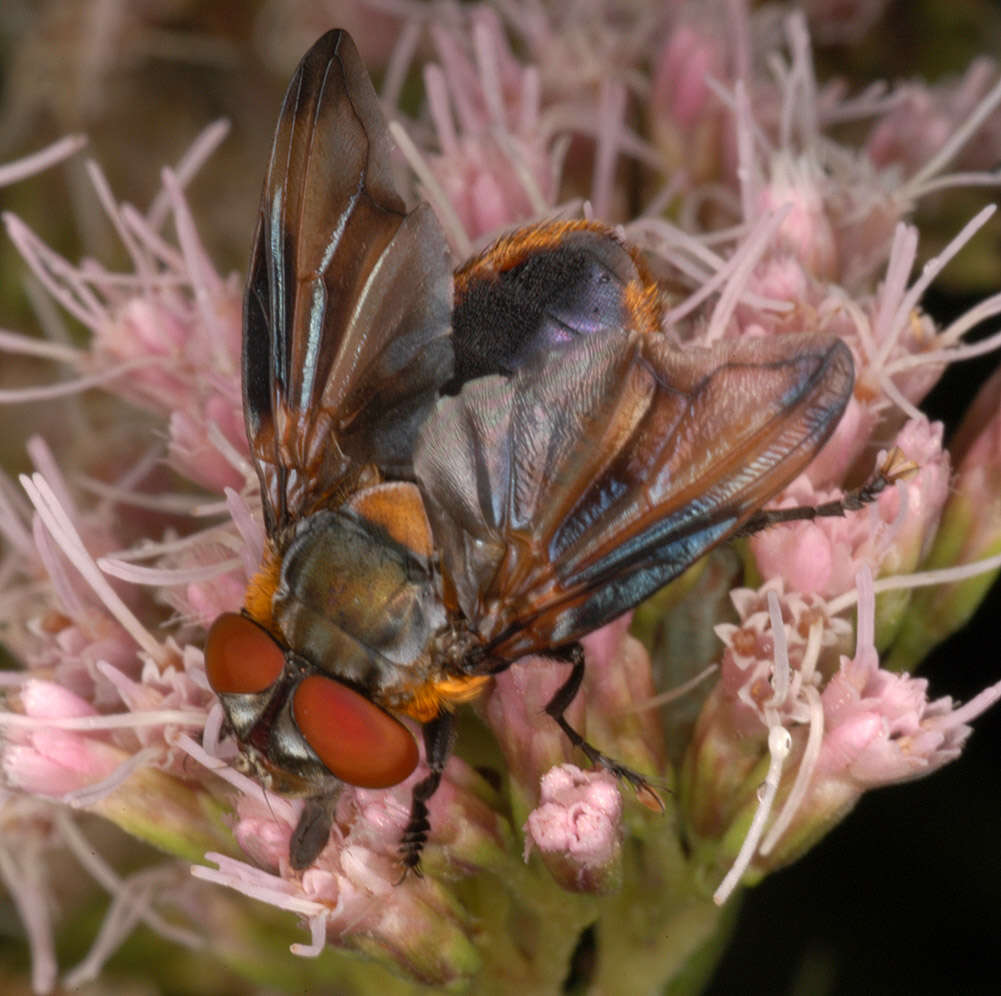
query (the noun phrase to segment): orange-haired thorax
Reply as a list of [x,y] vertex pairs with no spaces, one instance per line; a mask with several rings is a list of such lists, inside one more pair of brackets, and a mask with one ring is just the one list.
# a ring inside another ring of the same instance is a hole
[[281,557],[269,541],[266,547],[259,568],[249,581],[245,596],[244,607],[247,613],[264,628],[269,630],[273,629],[273,617],[272,603],[279,581],[281,566]]
[[[599,222],[585,219],[570,219],[553,221],[518,229],[500,238],[481,254],[468,260],[455,274],[455,295],[460,301],[472,282],[511,270],[522,264],[533,255],[572,248],[576,245],[596,245],[606,241],[614,243],[623,259],[610,263],[624,284],[636,279],[644,288],[655,285],[637,249],[622,242],[608,226]],[[631,268],[625,261],[625,257],[631,262]]]
[[[407,712],[414,690],[443,679],[448,662],[435,660],[432,650],[436,637],[449,623],[432,566],[431,534],[418,488],[409,483],[390,483],[363,490],[336,509],[320,510],[299,523],[279,554],[269,550],[247,590],[246,611],[308,666],[354,686],[374,701],[391,709]],[[428,713],[428,696],[423,694],[417,713]]]

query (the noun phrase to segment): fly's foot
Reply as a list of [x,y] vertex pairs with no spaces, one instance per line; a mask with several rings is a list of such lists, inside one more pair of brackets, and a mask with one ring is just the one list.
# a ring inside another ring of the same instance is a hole
[[603,753],[583,738],[580,733],[569,724],[564,715],[579,690],[584,675],[584,653],[580,644],[573,644],[560,650],[558,658],[572,664],[572,670],[567,679],[547,703],[545,711],[560,727],[571,743],[585,755],[594,767],[600,767],[610,772],[619,780],[628,783],[636,793],[638,800],[647,808],[655,812],[663,812],[665,807],[661,797],[645,777]]

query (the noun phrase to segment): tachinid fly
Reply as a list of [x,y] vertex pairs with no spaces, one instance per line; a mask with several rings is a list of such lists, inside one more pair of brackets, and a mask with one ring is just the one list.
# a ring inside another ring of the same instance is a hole
[[426,803],[437,787],[450,749],[452,710],[520,656],[542,653],[575,662],[572,673],[546,710],[588,756],[652,795],[644,780],[585,744],[563,717],[584,672],[579,639],[638,604],[719,543],[770,521],[762,506],[805,467],[836,426],[853,388],[852,354],[838,339],[808,334],[729,340],[708,348],[679,348],[662,333],[661,295],[637,253],[603,225],[585,221],[553,222],[513,232],[454,273],[444,237],[426,203],[408,212],[393,186],[390,139],[377,97],[350,37],[332,30],[308,51],[291,81],[279,118],[261,202],[244,309],[243,390],[246,427],[260,484],[268,544],[241,613],[224,614],[211,626],[206,645],[206,669],[246,760],[271,788],[308,799],[289,849],[293,868],[308,868],[328,841],[333,801],[342,784],[380,788],[400,783],[416,769],[419,749],[400,715],[423,723],[429,773],[414,788],[410,821],[400,846],[404,869],[416,869],[429,831]]

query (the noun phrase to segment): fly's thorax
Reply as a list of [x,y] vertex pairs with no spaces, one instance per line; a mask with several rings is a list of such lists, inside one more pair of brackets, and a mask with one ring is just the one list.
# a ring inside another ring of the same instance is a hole
[[429,677],[430,659],[429,648],[436,634],[447,624],[436,579],[426,558],[398,542],[381,526],[348,507],[319,512],[302,521],[283,552],[279,578],[272,604],[274,625],[289,648],[314,667],[347,682],[385,702],[398,689]]

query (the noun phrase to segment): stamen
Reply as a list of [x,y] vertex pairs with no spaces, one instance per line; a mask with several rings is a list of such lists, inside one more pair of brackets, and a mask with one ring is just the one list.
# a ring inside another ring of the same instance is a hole
[[911,191],[915,200],[921,199],[933,193],[954,188],[989,187],[1001,185],[1001,174],[994,172],[970,172],[946,174]]
[[41,435],[33,434],[28,440],[25,447],[35,469],[44,476],[57,500],[70,516],[75,518],[78,514],[78,510],[72,497],[65,478],[53,453],[46,440]]
[[474,24],[472,34],[473,47],[480,79],[481,89],[490,120],[497,129],[506,130],[504,101],[496,48],[493,37],[486,23],[481,20]]
[[10,727],[31,730],[57,729],[73,731],[90,732],[110,731],[119,729],[134,730],[150,727],[177,725],[201,728],[205,721],[205,713],[201,711],[176,709],[162,709],[87,716],[30,716],[8,711],[0,711],[0,727]]
[[245,499],[231,488],[225,488],[226,503],[235,526],[243,542],[245,570],[249,577],[256,570],[264,556],[265,538],[258,521],[253,517]]
[[775,590],[769,590],[766,595],[774,646],[773,654],[774,660],[772,671],[772,679],[773,695],[764,705],[765,710],[776,710],[786,705],[789,691],[791,671],[786,633],[778,595]]
[[986,298],[965,312],[946,327],[939,335],[939,340],[947,344],[957,341],[970,329],[974,327],[982,321],[1001,313],[1001,294],[996,294]]
[[92,604],[85,600],[77,578],[68,565],[59,545],[38,516],[34,515],[31,519],[32,534],[35,551],[44,569],[58,603],[71,618],[77,620],[86,619]]
[[723,269],[709,284],[715,283],[727,270],[724,286],[702,337],[704,342],[711,343],[721,338],[739,302],[744,289],[757,263],[766,250],[770,241],[792,208],[787,204],[761,218],[754,226],[747,240],[734,254]]
[[[903,296],[888,327],[880,324],[879,328],[885,328],[885,338],[879,359],[880,364],[885,364],[892,344],[896,342],[898,331],[904,327],[908,317],[917,305],[921,297],[932,282],[958,252],[989,219],[996,211],[996,205],[991,204],[986,206],[971,219],[941,252],[927,262],[922,269],[921,275]],[[917,243],[917,229],[910,229],[915,248]],[[884,318],[885,314],[881,308],[880,318]]]
[[681,698],[689,692],[697,687],[719,671],[719,664],[712,663],[693,677],[667,691],[647,699],[622,711],[623,715],[648,711],[669,704]]
[[311,939],[309,944],[296,943],[290,944],[290,952],[301,957],[314,958],[322,954],[326,946],[326,932],[328,920],[328,915],[325,911],[308,918]]
[[291,825],[295,822],[295,809],[291,802],[281,796],[272,796],[266,793],[257,782],[222,762],[219,758],[211,755],[186,734],[176,734],[167,738],[169,743],[178,747],[200,764],[236,788],[241,794],[252,798],[264,807],[271,807],[276,818]]
[[78,789],[65,793],[59,797],[60,801],[73,808],[87,808],[94,805],[117,789],[138,769],[153,765],[164,758],[164,749],[160,746],[149,746],[129,757],[114,769],[111,774],[100,780]]
[[601,89],[598,111],[597,143],[591,189],[591,198],[596,215],[601,218],[608,218],[611,211],[616,162],[619,151],[619,138],[625,110],[626,94],[624,86],[604,80]]
[[794,11],[783,22],[792,57],[787,89],[784,93],[782,117],[781,147],[791,148],[793,119],[797,116],[798,136],[804,148],[815,148],[818,142],[819,130],[816,114],[818,104],[816,88],[816,78],[812,57],[812,49],[805,16],[802,11]]
[[225,714],[220,702],[216,701],[209,711],[202,734],[202,745],[207,754],[213,757],[219,757],[223,724],[225,720]]
[[30,950],[32,987],[35,993],[49,993],[54,988],[58,972],[50,912],[50,900],[46,890],[45,873],[47,866],[36,851],[27,861],[22,854],[20,860],[0,842],[0,874],[25,930]]
[[482,115],[474,105],[472,94],[476,91],[476,81],[469,66],[465,62],[455,41],[446,29],[432,24],[431,34],[441,62],[451,104],[454,107],[461,131],[468,133],[476,133],[481,125]]
[[144,567],[130,562],[107,557],[97,559],[97,565],[104,573],[136,585],[166,587],[204,582],[242,568],[243,564],[241,558],[233,558],[202,566],[175,568]]
[[[727,109],[735,115],[735,124],[738,131],[738,149],[742,142],[747,144],[748,149],[760,148],[766,157],[770,157],[774,151],[774,146],[766,132],[757,124],[750,111],[750,106],[746,96],[746,77],[739,75],[733,93],[728,90],[720,80],[708,75],[705,80],[706,85]],[[747,129],[753,141],[741,138],[739,131],[742,127]],[[742,164],[753,161],[751,158],[745,158],[738,150],[738,162]],[[738,95],[741,91],[745,94],[742,106]]]
[[226,886],[270,905],[308,917],[326,916],[328,910],[321,904],[284,891],[289,886],[283,879],[262,872],[245,863],[237,861],[215,852],[207,852],[205,858],[218,866],[218,870],[199,865],[192,866],[191,873],[194,877]]
[[443,156],[450,157],[458,153],[459,144],[450,105],[446,80],[439,66],[432,64],[426,67],[424,71],[425,90],[427,95],[428,110],[438,138],[439,148]]
[[227,338],[221,326],[214,302],[221,294],[223,285],[208,258],[177,179],[171,170],[165,168],[161,174],[163,185],[170,200],[176,232],[185,263],[185,272],[189,275],[197,309],[208,332],[202,340],[207,339],[213,351],[217,371],[235,373],[234,358],[227,346]]
[[886,396],[892,402],[911,419],[919,419],[924,415],[914,404],[908,400],[893,382],[888,372],[884,369],[879,371],[878,382],[882,391]]
[[161,364],[161,359],[156,357],[143,357],[126,361],[103,370],[74,380],[14,389],[0,389],[0,404],[18,404],[43,401],[78,394],[95,387],[103,386],[139,369],[147,368]]
[[0,350],[11,354],[35,356],[73,365],[77,365],[87,356],[84,352],[62,343],[41,340],[14,332],[0,329]]
[[10,239],[34,274],[48,292],[63,308],[84,325],[93,330],[104,326],[110,319],[110,315],[82,277],[81,271],[71,265],[47,246],[16,216],[5,212],[2,217]]
[[[191,551],[200,552],[206,545],[219,545],[238,554],[244,552],[241,540],[229,529],[228,525],[215,525],[200,531],[160,542],[143,540],[134,548],[110,552],[106,556],[110,559],[116,559],[131,563],[165,555],[171,555]],[[214,514],[219,514],[220,510],[225,512],[225,503],[220,503]]]
[[[874,582],[873,590],[876,595],[886,591],[905,590],[942,584],[957,583],[982,574],[1001,569],[1001,553],[993,556],[950,568],[916,572],[909,574],[886,577]],[[836,615],[855,604],[859,597],[857,591],[850,591],[828,602],[828,610],[831,615]]]
[[125,604],[104,578],[87,551],[79,534],[44,477],[36,473],[30,477],[22,474],[19,479],[45,525],[65,556],[81,574],[109,611],[149,656],[161,663],[166,651]]
[[[130,880],[123,880],[103,858],[65,810],[56,810],[54,822],[63,841],[80,864],[115,901],[105,921],[116,920],[121,916],[122,902],[133,907],[136,917],[156,932],[167,939],[194,949],[202,948],[206,942],[202,936],[167,921],[150,907],[152,892],[164,878],[165,871],[171,879],[176,875],[175,866],[155,867],[140,872]],[[80,972],[100,950],[106,950],[99,937],[87,958],[73,972]],[[100,960],[99,969],[107,959],[108,951]],[[123,933],[115,947],[125,938]]]
[[458,216],[423,156],[399,122],[390,122],[388,126],[391,134],[402,154],[422,184],[424,192],[456,253],[461,258],[466,258],[472,254],[472,244]]
[[[779,814],[761,843],[760,852],[762,856],[767,856],[773,849],[787,829],[806,798],[821,750],[825,730],[822,702],[819,691],[811,684],[802,689],[809,709],[808,735],[803,755],[792,786]],[[815,625],[818,632],[823,627]]]
[[142,881],[127,891],[122,887],[115,895],[102,923],[97,937],[88,953],[81,962],[64,976],[63,982],[67,988],[74,989],[97,978],[105,964],[132,932],[137,924],[151,913],[153,883]]
[[[155,288],[175,286],[186,286],[188,283],[183,256],[176,248],[165,241],[151,226],[149,220],[131,205],[126,204],[121,207],[122,219],[137,238],[141,239],[150,255],[166,267],[169,272],[157,272],[151,278],[150,287]],[[109,276],[108,283],[128,282],[126,285],[136,283],[136,278],[131,274]]]
[[967,119],[950,137],[937,153],[897,191],[898,198],[906,201],[917,197],[917,192],[932,177],[939,173],[958,153],[977,129],[988,117],[1001,100],[1001,81],[998,81],[984,97]]
[[41,172],[69,158],[87,144],[87,137],[83,135],[68,135],[36,152],[0,166],[0,187],[8,186]]
[[[195,515],[204,504],[203,500],[194,495],[163,493],[154,495],[139,492],[108,484],[87,476],[74,479],[81,489],[117,505],[123,505],[155,511],[168,515]],[[183,542],[187,543],[191,537],[185,537]]]
[[[227,136],[230,129],[230,122],[226,119],[219,119],[204,128],[178,162],[173,171],[180,189],[184,190]],[[160,189],[146,214],[146,221],[150,230],[155,233],[162,227],[170,212],[170,198],[167,189]]]
[[391,52],[383,79],[381,98],[385,108],[397,108],[411,63],[422,33],[422,25],[418,19],[409,18],[405,20]]
[[521,146],[507,132],[500,132],[492,135],[503,152],[529,202],[530,210],[541,216],[549,212],[550,206],[529,167]]
[[256,473],[245,455],[234,447],[234,446],[219,428],[215,421],[208,421],[206,428],[208,439],[219,453],[235,471],[241,474],[248,483],[256,484]]
[[769,768],[759,794],[759,803],[750,827],[734,863],[713,895],[715,905],[722,905],[734,890],[753,859],[780,784],[783,765],[791,747],[791,736],[780,724],[770,727],[768,740],[770,759]]
[[879,369],[884,368],[888,356],[896,344],[895,334],[902,326],[896,317],[900,312],[900,307],[893,310],[903,298],[908,278],[916,258],[918,239],[917,229],[900,221],[895,228],[885,279],[879,293],[879,304],[874,323],[874,333],[878,346],[878,352],[869,359]]
[[[891,92],[886,81],[880,80],[866,86],[859,94],[853,97],[842,97],[830,102],[831,106],[825,107],[822,116],[823,122],[827,125],[850,122],[885,114],[902,102],[902,95],[899,91]],[[825,90],[829,92],[832,85],[828,84]]]
[[541,103],[541,75],[537,66],[528,66],[523,71],[520,110],[515,127],[516,133],[520,135],[529,135],[534,133],[538,130],[539,114]]
[[88,160],[85,165],[86,171],[105,213],[126,249],[135,267],[136,275],[144,287],[148,287],[148,280],[152,277],[153,269],[152,262],[135,241],[124,219],[106,178],[98,163],[93,160]]

